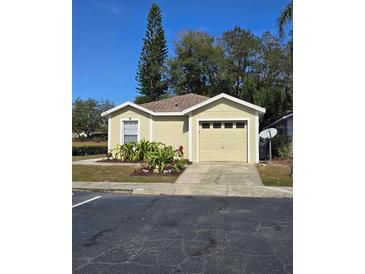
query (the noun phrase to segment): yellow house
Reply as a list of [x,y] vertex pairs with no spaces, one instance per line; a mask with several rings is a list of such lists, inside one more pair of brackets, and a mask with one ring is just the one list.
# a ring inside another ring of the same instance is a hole
[[123,144],[132,141],[137,141],[144,138],[151,141],[158,141],[177,148],[182,145],[184,149],[184,156],[193,162],[206,161],[238,161],[252,163],[259,163],[259,115],[264,114],[266,109],[223,93],[211,98],[190,93],[186,95],[177,96],[162,100],[138,105],[131,102],[126,102],[102,113],[102,117],[108,117],[108,150],[118,144]]

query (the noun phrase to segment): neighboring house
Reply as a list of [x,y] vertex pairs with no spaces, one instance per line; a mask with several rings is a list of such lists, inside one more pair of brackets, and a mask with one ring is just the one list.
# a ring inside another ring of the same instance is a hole
[[138,105],[131,102],[126,102],[102,113],[103,117],[108,117],[108,149],[112,148],[117,144],[123,144],[144,138],[151,141],[158,141],[177,148],[182,144],[185,157],[194,162],[205,161],[239,161],[251,163],[257,163],[259,159],[259,115],[265,113],[265,109],[258,106],[222,93],[212,98],[194,94],[177,96],[162,100]]
[[293,137],[293,113],[290,113],[283,116],[274,122],[264,127],[263,129],[272,128],[276,128],[278,132],[278,135]]

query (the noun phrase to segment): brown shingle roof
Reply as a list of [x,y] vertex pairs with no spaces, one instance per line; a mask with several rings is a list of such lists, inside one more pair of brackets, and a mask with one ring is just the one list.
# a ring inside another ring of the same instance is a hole
[[141,104],[141,106],[146,108],[155,112],[180,112],[206,100],[210,98],[208,97],[191,93],[188,94],[179,96],[176,96],[158,101]]

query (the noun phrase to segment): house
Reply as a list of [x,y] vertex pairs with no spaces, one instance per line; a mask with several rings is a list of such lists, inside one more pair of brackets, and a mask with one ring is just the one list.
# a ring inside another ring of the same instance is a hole
[[293,137],[293,113],[288,113],[275,121],[272,123],[264,127],[263,129],[272,128],[276,128],[278,132],[278,135]]
[[186,95],[177,96],[162,100],[138,105],[131,102],[126,102],[102,113],[102,117],[108,117],[108,149],[112,148],[117,144],[123,144],[144,138],[151,141],[158,141],[176,147],[183,146],[185,157],[194,162],[205,161],[237,161],[255,163],[259,162],[259,115],[264,114],[266,109],[223,93],[211,98],[190,93]]

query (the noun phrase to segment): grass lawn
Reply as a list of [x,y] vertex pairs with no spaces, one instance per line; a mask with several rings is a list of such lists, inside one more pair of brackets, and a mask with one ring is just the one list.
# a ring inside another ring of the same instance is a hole
[[102,182],[106,181],[113,182],[142,182],[151,183],[156,182],[173,183],[178,177],[173,175],[155,176],[131,176],[135,169],[134,167],[126,166],[107,166],[85,165],[72,165],[72,181],[93,181]]
[[96,142],[89,141],[85,142],[72,142],[72,146],[107,146],[107,142],[106,141],[100,142]]
[[97,154],[99,155],[95,155],[79,156],[72,156],[72,161],[84,160],[89,159],[99,158],[106,157],[106,155],[104,154]]
[[257,164],[257,169],[261,177],[262,181],[265,186],[287,186],[291,187],[293,184],[293,178],[289,176],[290,174],[290,165],[265,165],[259,164],[258,166]]

